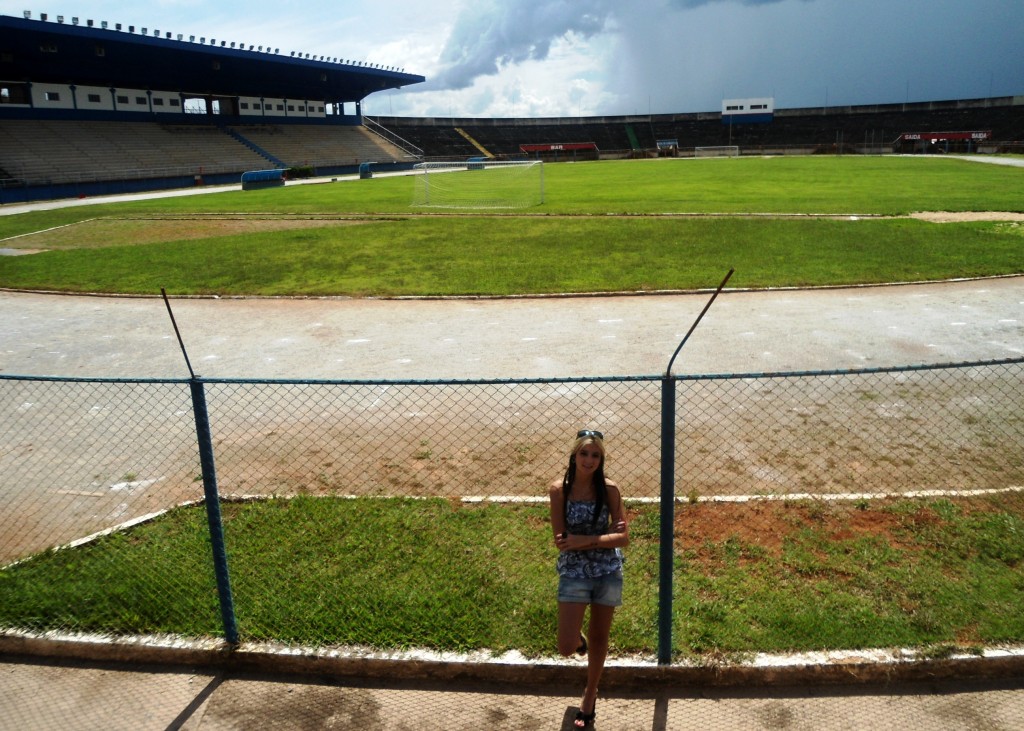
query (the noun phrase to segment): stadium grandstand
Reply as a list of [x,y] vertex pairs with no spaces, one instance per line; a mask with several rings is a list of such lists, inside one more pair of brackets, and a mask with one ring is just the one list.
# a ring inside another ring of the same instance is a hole
[[[880,154],[930,152],[1024,153],[1024,95],[1008,97],[876,105],[775,109],[770,123],[760,119],[745,123],[734,116],[727,124],[721,112],[595,117],[513,119],[375,117],[376,122],[433,156],[455,158],[484,154],[499,158],[542,157],[546,159],[573,160],[572,149],[584,142],[596,144],[601,159],[640,158],[662,156],[693,156],[697,148],[738,146],[743,155],[820,154]],[[936,144],[908,144],[914,134]],[[562,145],[559,156],[551,155],[551,145]],[[675,144],[659,145],[669,139]]]
[[22,17],[0,17],[0,202],[239,182],[244,172],[265,168],[287,170],[290,176],[343,174],[371,160],[379,167],[409,167],[422,158],[422,151],[404,146],[361,116],[361,102],[372,93],[423,82],[424,77],[381,65],[247,44],[243,41],[190,36],[150,28],[44,14],[34,19],[27,10]]
[[354,174],[372,164],[377,171],[410,169],[420,161],[477,158],[565,161],[697,155],[699,150],[726,149],[746,155],[1024,152],[1024,96],[896,104],[779,109],[772,99],[726,100],[720,112],[525,119],[374,117],[362,114],[362,100],[374,93],[421,83],[426,78],[393,67],[245,43],[241,40],[185,36],[164,30],[76,18],[33,16],[27,10],[23,17],[0,16],[0,203],[241,182],[243,173],[270,168],[290,177]]

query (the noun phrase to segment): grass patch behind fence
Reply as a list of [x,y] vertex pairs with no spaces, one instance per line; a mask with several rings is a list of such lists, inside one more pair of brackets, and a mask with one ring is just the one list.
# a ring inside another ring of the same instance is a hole
[[[736,526],[726,534],[702,535],[682,525],[696,506],[679,506],[674,641],[678,653],[696,655],[899,646],[966,647],[1024,641],[1024,618],[1018,610],[1024,584],[1024,521],[1014,510],[1013,496],[966,502],[947,500],[899,500],[839,509],[815,503],[768,502],[758,507],[759,523],[748,525],[736,505],[701,505],[700,523]],[[309,646],[423,647],[438,650],[518,650],[530,656],[552,656],[556,621],[554,557],[546,506],[466,505],[445,500],[296,498],[224,505],[225,531],[241,639],[279,641]],[[221,635],[203,507],[179,508],[151,522],[76,548],[44,553],[0,571],[0,625],[14,628],[119,634],[164,633],[195,637]],[[626,594],[612,632],[613,654],[653,654],[656,648],[658,513],[655,505],[632,509],[632,545],[627,549]]]

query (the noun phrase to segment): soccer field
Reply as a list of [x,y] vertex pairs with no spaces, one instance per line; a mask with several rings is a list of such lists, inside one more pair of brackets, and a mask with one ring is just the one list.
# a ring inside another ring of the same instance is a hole
[[[173,294],[400,296],[479,296],[565,292],[673,291],[706,287],[731,266],[738,271],[730,287],[805,286],[929,280],[1020,273],[1024,169],[954,159],[816,157],[631,161],[545,165],[545,203],[509,212],[461,210],[455,213],[414,206],[415,175],[298,185],[280,189],[158,199],[26,213],[0,219],[2,247],[38,252],[30,256],[0,257],[0,286],[22,289],[156,294],[162,286]],[[940,225],[910,214],[954,212],[967,219]],[[593,266],[570,265],[587,259]]]

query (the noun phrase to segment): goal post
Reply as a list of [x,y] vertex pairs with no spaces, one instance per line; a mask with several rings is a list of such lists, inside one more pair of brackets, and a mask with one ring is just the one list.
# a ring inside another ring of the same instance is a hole
[[731,145],[726,146],[710,146],[694,147],[695,157],[739,157],[740,153],[739,146]]
[[544,203],[544,177],[543,162],[539,160],[511,161],[499,161],[486,158],[472,158],[464,161],[423,162],[415,165],[413,206],[462,209],[511,209],[535,206]]

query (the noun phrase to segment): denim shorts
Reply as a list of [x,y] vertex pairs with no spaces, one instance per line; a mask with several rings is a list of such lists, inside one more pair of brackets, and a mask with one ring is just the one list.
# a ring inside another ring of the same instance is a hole
[[558,602],[593,604],[614,607],[622,606],[623,579],[621,571],[614,572],[597,578],[580,578],[560,577],[558,587]]

